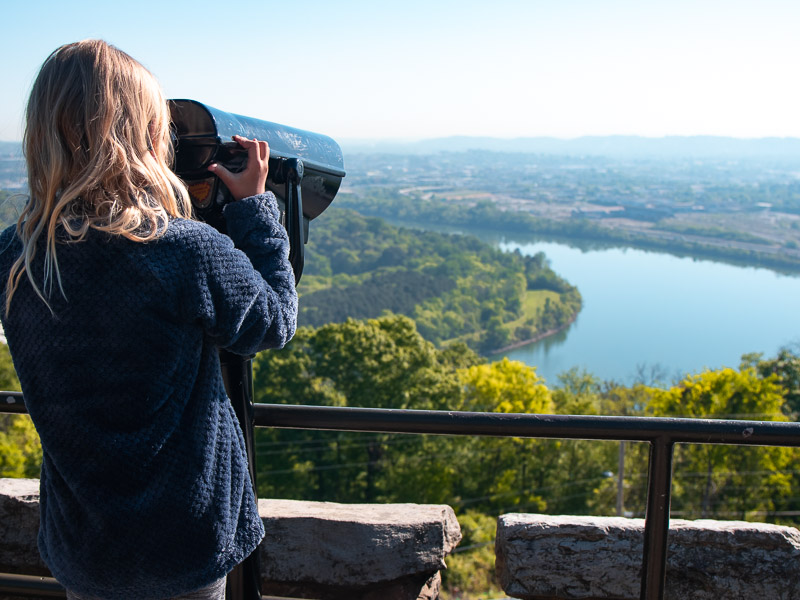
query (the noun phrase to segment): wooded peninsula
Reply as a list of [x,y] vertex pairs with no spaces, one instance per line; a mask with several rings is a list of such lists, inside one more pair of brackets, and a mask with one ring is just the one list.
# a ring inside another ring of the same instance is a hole
[[528,341],[558,330],[573,321],[581,306],[581,296],[577,289],[555,273],[542,253],[529,257],[516,253],[505,253],[469,236],[420,231],[395,227],[378,218],[365,217],[353,211],[333,207],[313,226],[306,254],[307,269],[299,287],[301,297],[299,323],[316,327],[349,319],[374,318],[386,313],[407,315],[413,319],[420,334],[439,347],[459,340],[485,355],[512,344]]

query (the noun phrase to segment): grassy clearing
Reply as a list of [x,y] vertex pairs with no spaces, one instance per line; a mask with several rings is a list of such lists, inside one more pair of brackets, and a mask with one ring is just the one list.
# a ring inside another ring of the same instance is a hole
[[[522,302],[522,313],[520,317],[512,321],[509,321],[503,324],[513,330],[525,324],[525,322],[531,320],[536,321],[537,314],[537,310],[543,309],[547,299],[552,303],[561,303],[560,293],[548,290],[526,290]],[[461,341],[467,343],[472,342],[476,342],[484,331],[478,331],[441,342],[443,346],[454,342]]]
[[531,319],[536,320],[537,309],[543,310],[547,299],[549,298],[551,303],[561,303],[560,293],[549,290],[526,290],[522,304],[522,315],[517,319],[506,323],[510,328],[514,329],[525,324],[525,322]]

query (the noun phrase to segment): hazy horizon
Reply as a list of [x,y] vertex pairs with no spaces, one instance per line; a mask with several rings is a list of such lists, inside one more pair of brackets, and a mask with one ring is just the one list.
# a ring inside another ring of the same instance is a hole
[[[528,140],[552,140],[562,142],[603,139],[626,139],[651,141],[670,140],[699,140],[703,139],[716,140],[731,140],[747,142],[768,141],[800,141],[800,132],[796,135],[776,136],[740,136],[697,134],[640,135],[632,134],[600,134],[565,136],[547,135],[477,135],[453,133],[448,135],[423,137],[341,137],[339,141],[355,143],[416,143],[443,140],[476,139],[483,139],[505,141]],[[21,144],[23,140],[19,139],[0,139],[0,143],[7,144]]]
[[[541,137],[519,137],[511,138],[455,135],[435,138],[419,139],[340,138],[336,140],[346,156],[360,154],[426,155],[480,151],[490,153],[549,156],[579,159],[593,157],[614,160],[655,160],[676,161],[698,159],[740,160],[756,163],[782,165],[787,168],[800,163],[800,137],[737,138],[721,136],[665,136],[659,137],[612,135],[608,136],[582,136],[573,138]],[[21,162],[21,141],[0,141],[0,153],[17,157]]]

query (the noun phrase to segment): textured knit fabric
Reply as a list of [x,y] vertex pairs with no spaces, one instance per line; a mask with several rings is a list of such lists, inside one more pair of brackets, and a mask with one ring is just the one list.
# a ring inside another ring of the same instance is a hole
[[[295,331],[297,302],[285,231],[279,223],[275,196],[264,194],[230,204],[224,209],[229,238],[203,223],[179,219],[171,220],[163,237],[143,244],[92,230],[85,241],[58,244],[57,257],[64,295],[55,283],[49,297],[52,313],[23,276],[3,324],[28,409],[42,440],[40,554],[62,585],[79,594],[103,598],[168,598],[201,588],[225,575],[255,548],[264,535],[248,473],[242,433],[223,387],[217,348],[245,355],[287,343]],[[0,281],[4,282],[22,247],[12,227],[0,235]],[[43,246],[32,271],[41,282]]]

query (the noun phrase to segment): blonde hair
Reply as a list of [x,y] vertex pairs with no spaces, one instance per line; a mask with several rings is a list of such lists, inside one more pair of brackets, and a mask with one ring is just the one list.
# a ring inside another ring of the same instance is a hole
[[[127,54],[101,40],[86,40],[57,48],[44,62],[33,85],[27,108],[23,147],[28,173],[29,199],[17,223],[17,233],[24,250],[11,268],[6,288],[6,313],[24,272],[40,298],[49,306],[45,296],[51,293],[54,279],[63,293],[56,255],[57,240],[82,241],[91,228],[139,242],[152,240],[164,234],[170,217],[191,217],[191,204],[185,186],[170,170],[173,152],[170,136],[170,113],[159,85],[149,71]],[[31,272],[38,241],[45,240],[44,269],[41,288]]]

